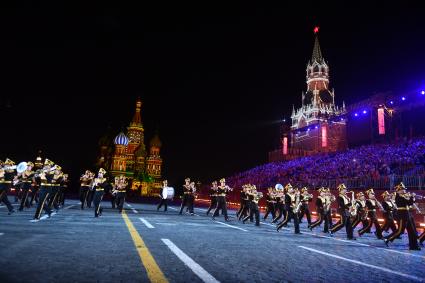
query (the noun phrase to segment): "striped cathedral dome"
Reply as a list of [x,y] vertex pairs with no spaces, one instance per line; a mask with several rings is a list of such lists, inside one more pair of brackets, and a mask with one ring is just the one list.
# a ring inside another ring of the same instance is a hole
[[122,132],[121,132],[115,137],[114,142],[114,144],[117,145],[122,145],[127,146],[129,142],[129,140],[127,136]]

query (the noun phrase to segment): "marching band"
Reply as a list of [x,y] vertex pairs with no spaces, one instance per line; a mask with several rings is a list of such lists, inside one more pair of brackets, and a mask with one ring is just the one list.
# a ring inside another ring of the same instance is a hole
[[[395,193],[385,192],[381,194],[382,202],[377,199],[373,189],[369,189],[364,192],[360,192],[355,195],[353,191],[349,192],[345,184],[340,184],[337,188],[339,193],[337,197],[331,194],[330,189],[322,187],[318,189],[318,195],[315,201],[317,219],[312,220],[309,205],[313,200],[313,195],[308,192],[308,188],[304,187],[300,190],[288,184],[284,187],[278,183],[274,188],[268,188],[265,198],[266,204],[266,209],[263,220],[270,214],[278,232],[290,222],[293,222],[295,234],[300,234],[300,224],[305,216],[308,229],[312,230],[324,223],[323,232],[328,233],[332,236],[338,231],[344,228],[348,240],[356,240],[353,231],[361,222],[362,226],[358,231],[359,238],[373,229],[377,239],[383,240],[388,247],[394,240],[399,239],[406,229],[409,240],[409,249],[414,250],[420,250],[419,244],[423,245],[425,238],[425,231],[418,235],[412,211],[416,210],[420,213],[419,208],[416,203],[416,198],[423,198],[413,193],[407,192],[404,184],[400,183],[395,188]],[[50,217],[54,208],[57,212],[64,204],[69,180],[68,175],[63,172],[61,167],[47,158],[41,168],[37,167],[33,162],[22,162],[17,165],[11,160],[7,158],[4,162],[0,160],[0,201],[6,205],[9,215],[15,212],[7,196],[12,187],[16,189],[16,194],[20,200],[18,211],[22,211],[32,205],[35,199],[37,205],[34,217],[35,222],[39,220],[43,211]],[[106,169],[100,168],[96,174],[88,170],[80,177],[80,191],[79,195],[82,210],[94,203],[94,217],[102,216],[102,208],[101,203],[105,193],[110,193],[112,200],[112,207],[117,206],[119,213],[122,213],[127,190],[129,185],[128,180],[125,176],[116,176],[113,183],[108,181]],[[240,193],[240,205],[235,217],[244,224],[249,220],[259,227],[260,223],[259,200],[264,197],[262,192],[258,191],[255,185],[247,184],[242,186]],[[216,181],[212,182],[209,192],[210,202],[206,215],[213,211],[212,219],[215,220],[221,213],[226,221],[230,221],[227,209],[227,195],[234,190],[226,184],[226,180],[221,178],[218,186]],[[190,215],[194,215],[194,203],[197,191],[196,184],[186,177],[183,187],[183,195],[179,215],[187,205]],[[164,180],[157,211],[163,206],[167,212],[168,200],[174,199],[174,188],[168,186],[168,181]],[[334,224],[332,220],[331,205],[336,202],[339,221]],[[381,226],[378,220],[378,211],[382,212],[384,222]],[[391,232],[390,234],[384,237],[383,232]]]

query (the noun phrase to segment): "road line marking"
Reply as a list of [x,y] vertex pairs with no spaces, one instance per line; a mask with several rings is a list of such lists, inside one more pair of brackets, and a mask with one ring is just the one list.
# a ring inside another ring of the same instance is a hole
[[249,231],[235,226],[231,225],[218,221],[214,221],[214,222],[219,223],[223,225],[228,226],[228,227],[240,230],[247,232]]
[[210,274],[191,258],[187,255],[181,250],[172,242],[168,239],[161,239],[170,249],[178,258],[196,274],[203,282],[213,283],[220,282],[217,280]]
[[175,210],[177,210],[179,209],[169,206],[168,208]]
[[70,208],[75,206],[75,203],[74,205],[70,205],[70,206],[63,208],[66,209],[70,209]]
[[133,206],[127,203],[126,204],[127,206],[131,208]]
[[135,212],[137,215],[138,211],[137,210],[133,208],[132,210],[134,214]]
[[324,238],[332,239],[337,241],[346,242],[357,245],[370,247],[382,250],[384,251],[396,253],[405,255],[410,256],[422,258],[424,258],[425,260],[425,256],[414,254],[404,252],[395,250],[393,250],[386,248],[378,247],[373,245],[356,242],[350,240],[346,240],[338,238],[331,237],[308,232],[304,232],[303,230],[303,233],[319,237]]
[[135,228],[131,221],[126,214],[125,210],[123,210],[122,216],[129,231],[131,236],[142,263],[146,270],[150,281],[153,282],[168,282],[152,255],[149,250],[146,246],[142,238]]
[[303,246],[297,246],[300,248],[324,255],[338,259],[346,261],[360,265],[368,267],[382,271],[394,274],[420,282],[424,282],[424,279],[422,278],[396,271],[386,268],[373,265],[350,259],[333,254],[310,248]]
[[139,218],[139,220],[143,222],[147,227],[151,229],[155,227],[148,222],[148,221],[143,218]]
[[[342,239],[318,234],[309,232],[302,230],[302,233],[317,237],[331,239],[337,241],[345,242],[361,246],[365,246],[374,248],[389,252],[391,252],[414,257],[423,258],[425,259],[425,256],[414,254],[409,253],[396,250],[392,250],[387,248],[379,247],[373,245],[361,243],[355,241],[347,240]],[[259,223],[261,223],[270,226],[277,227],[274,225],[262,222]],[[289,228],[284,227],[281,229],[288,230],[292,230]]]
[[5,233],[0,233],[0,236],[3,236],[4,234]]

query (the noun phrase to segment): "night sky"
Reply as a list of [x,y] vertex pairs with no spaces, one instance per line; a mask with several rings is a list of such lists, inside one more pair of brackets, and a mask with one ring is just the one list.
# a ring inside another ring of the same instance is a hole
[[358,101],[380,91],[411,91],[425,86],[425,22],[422,8],[411,4],[391,4],[326,5],[321,1],[302,1],[303,6],[293,7],[293,2],[279,6],[231,5],[181,4],[150,6],[124,4],[120,6],[98,2],[99,6],[53,3],[37,4],[25,0],[16,6],[13,12],[2,11],[0,107],[2,123],[0,160],[9,157],[17,161],[34,159],[38,150],[76,176],[94,163],[98,153],[98,140],[109,126],[117,133],[131,121],[137,96],[143,99],[142,115],[147,143],[157,129],[163,143],[164,175],[172,182],[180,182],[187,176],[205,181],[229,175],[266,162],[267,152],[279,146],[279,121],[290,114],[293,105],[300,106],[301,91],[305,90],[305,68],[312,51],[314,41],[313,28],[320,25],[319,37],[323,54],[330,67],[331,85],[335,90],[337,103]]

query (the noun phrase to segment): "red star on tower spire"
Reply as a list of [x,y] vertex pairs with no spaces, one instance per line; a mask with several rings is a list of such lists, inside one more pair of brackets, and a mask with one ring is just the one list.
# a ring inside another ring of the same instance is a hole
[[317,26],[315,27],[314,28],[314,32],[315,34],[319,32],[319,27]]

